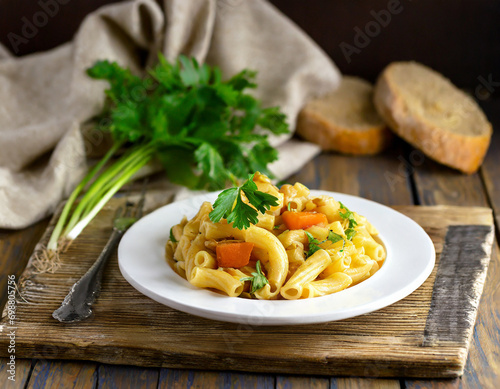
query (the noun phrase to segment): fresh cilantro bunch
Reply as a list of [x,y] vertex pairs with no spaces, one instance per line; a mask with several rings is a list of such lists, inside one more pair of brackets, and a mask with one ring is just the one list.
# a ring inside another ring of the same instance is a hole
[[[240,186],[227,189],[221,192],[213,205],[213,210],[209,215],[210,220],[214,222],[218,222],[223,218],[227,219],[228,223],[233,223],[233,227],[242,230],[250,227],[251,224],[257,224],[258,220],[258,212],[264,213],[272,207],[279,205],[279,199],[272,195],[259,191],[256,184],[253,180],[255,173],[248,176],[247,180]],[[249,204],[246,204],[242,199],[242,192],[248,200]]]
[[[224,82],[220,70],[205,64],[199,65],[195,59],[180,56],[174,63],[170,63],[160,54],[159,63],[143,77],[138,76],[114,62],[99,61],[86,71],[91,78],[108,81],[109,88],[105,90],[106,98],[104,109],[98,121],[100,129],[111,132],[114,144],[102,159],[96,163],[74,190],[68,199],[50,238],[44,256],[58,256],[60,244],[65,248],[83,230],[109,199],[143,167],[153,159],[160,160],[170,181],[193,189],[223,189],[227,183],[246,178],[249,173],[256,171],[269,173],[266,166],[277,158],[277,151],[268,143],[268,134],[283,134],[289,132],[285,116],[278,107],[263,108],[258,100],[246,93],[246,89],[257,88],[254,82],[255,72],[244,70]],[[243,208],[247,216],[254,220],[254,214],[239,204],[238,209]],[[115,156],[120,156],[108,166]],[[259,200],[260,193],[253,200]]]
[[223,82],[220,69],[206,64],[199,65],[195,59],[182,56],[174,63],[169,63],[160,53],[158,65],[142,78],[113,62],[99,61],[87,71],[88,75],[96,79],[106,80],[109,84],[106,94],[108,98],[102,117],[103,129],[111,131],[115,142],[124,142],[133,147],[151,143],[154,149],[154,154],[162,164],[170,181],[194,189],[222,189],[228,181],[235,182],[235,178],[244,179],[251,172],[259,171],[268,174],[267,164],[277,159],[277,152],[268,142],[268,134],[283,134],[289,131],[285,116],[278,107],[262,108],[259,101],[245,91],[256,87],[254,81],[256,72],[244,70]]

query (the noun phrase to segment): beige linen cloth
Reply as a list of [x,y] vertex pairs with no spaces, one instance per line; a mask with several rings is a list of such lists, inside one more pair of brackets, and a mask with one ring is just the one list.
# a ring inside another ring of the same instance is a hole
[[[258,89],[252,93],[267,106],[279,105],[287,115],[292,129],[299,109],[308,99],[336,88],[340,78],[337,68],[309,37],[265,0],[166,0],[161,4],[152,0],[136,0],[103,7],[86,17],[72,41],[50,51],[19,58],[10,57],[5,49],[0,46],[0,228],[22,228],[52,213],[59,202],[69,194],[83,176],[87,168],[85,146],[81,133],[81,125],[101,111],[106,83],[88,78],[84,71],[98,59],[114,60],[138,73],[154,63],[160,50],[171,61],[181,53],[194,56],[200,61],[219,66],[226,78],[245,68],[258,70]],[[283,178],[299,169],[319,151],[316,146],[281,136],[273,139],[272,144],[278,147],[280,158],[271,168],[278,178]],[[140,58],[147,57],[146,64],[140,64]]]

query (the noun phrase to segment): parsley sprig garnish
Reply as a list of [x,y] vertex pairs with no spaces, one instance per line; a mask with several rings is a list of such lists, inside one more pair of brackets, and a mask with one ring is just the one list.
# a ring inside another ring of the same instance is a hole
[[[255,173],[248,176],[248,179],[240,186],[227,189],[221,192],[213,205],[213,210],[209,215],[210,220],[215,223],[224,218],[230,223],[233,223],[233,227],[242,230],[250,227],[250,224],[258,224],[258,213],[264,213],[272,207],[279,205],[279,199],[273,195],[259,191],[253,179]],[[242,192],[248,200],[249,204],[245,203],[242,198]]]
[[251,281],[251,286],[250,293],[253,294],[257,291],[264,287],[267,284],[269,284],[269,282],[265,275],[264,275],[261,270],[260,259],[256,264],[256,272],[251,272],[251,276],[245,277],[240,279],[240,281]]

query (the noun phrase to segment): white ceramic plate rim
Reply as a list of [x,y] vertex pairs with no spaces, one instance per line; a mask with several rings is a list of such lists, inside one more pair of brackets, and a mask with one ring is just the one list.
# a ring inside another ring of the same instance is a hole
[[201,195],[161,207],[134,224],[123,237],[118,248],[119,268],[124,278],[141,293],[167,306],[188,313],[210,319],[254,325],[282,325],[316,323],[340,320],[375,311],[399,301],[413,292],[428,278],[435,264],[435,250],[431,239],[416,222],[391,208],[363,198],[334,192],[311,190],[312,195],[329,195],[342,202],[350,209],[366,217],[379,231],[379,236],[387,250],[387,260],[374,276],[351,288],[331,295],[311,299],[290,301],[286,300],[267,301],[233,298],[195,287],[174,272],[164,259],[164,248],[169,236],[170,228],[179,222],[184,215],[189,218],[195,215],[203,201],[215,202],[218,192]]

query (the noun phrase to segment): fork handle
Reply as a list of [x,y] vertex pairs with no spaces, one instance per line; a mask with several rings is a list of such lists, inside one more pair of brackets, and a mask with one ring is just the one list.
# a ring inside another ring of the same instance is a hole
[[89,317],[92,313],[92,305],[99,295],[101,288],[101,281],[105,265],[119,242],[125,231],[121,231],[114,229],[110,237],[103,250],[95,262],[80,280],[75,283],[62,303],[60,308],[53,312],[52,316],[56,319],[62,322],[73,322],[80,321]]

